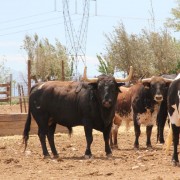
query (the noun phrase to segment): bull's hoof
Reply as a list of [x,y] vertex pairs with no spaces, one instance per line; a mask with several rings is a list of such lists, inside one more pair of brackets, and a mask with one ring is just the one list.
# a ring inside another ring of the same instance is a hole
[[159,146],[163,146],[165,144],[163,143],[158,143],[155,145]]
[[180,163],[174,160],[172,160],[172,166],[175,166],[180,167]]
[[111,148],[114,149],[118,149],[118,145],[112,145]]
[[92,158],[92,154],[88,155],[84,155],[84,158],[87,159],[88,159]]
[[139,150],[139,145],[134,145],[134,149],[135,151]]
[[110,154],[106,154],[106,157],[109,159],[113,158],[113,156],[111,152]]
[[51,157],[48,153],[48,155],[44,155],[44,159],[51,159]]
[[57,155],[55,155],[54,154],[53,159],[58,159],[59,157],[58,153]]
[[147,148],[147,150],[153,150],[153,149],[152,145],[148,145]]

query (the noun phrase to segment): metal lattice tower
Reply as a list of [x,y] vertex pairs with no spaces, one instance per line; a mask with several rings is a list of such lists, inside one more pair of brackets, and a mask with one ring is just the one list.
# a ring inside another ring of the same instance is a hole
[[[65,29],[66,37],[66,43],[68,55],[71,59],[73,61],[74,67],[74,71],[73,73],[77,81],[78,77],[78,64],[80,60],[86,65],[86,60],[85,56],[86,52],[86,46],[87,34],[89,17],[90,1],[91,0],[82,0],[82,17],[76,20],[80,20],[78,31],[75,27],[72,21],[71,15],[70,12],[69,0],[62,0],[63,4],[63,12]],[[76,1],[76,7],[77,5],[77,0]]]

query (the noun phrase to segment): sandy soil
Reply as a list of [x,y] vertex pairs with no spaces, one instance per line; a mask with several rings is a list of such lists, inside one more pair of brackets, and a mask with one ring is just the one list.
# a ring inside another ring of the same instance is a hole
[[[142,180],[180,180],[180,171],[179,167],[173,167],[171,164],[172,146],[168,156],[166,155],[162,145],[156,144],[156,126],[153,130],[152,139],[153,150],[147,150],[145,144],[146,136],[144,127],[141,128],[142,132],[140,139],[140,150],[136,151],[133,148],[134,137],[133,126],[127,131],[123,125],[119,130],[118,143],[119,141],[119,149],[113,150],[113,158],[106,158],[104,150],[104,145],[102,133],[95,131],[93,132],[94,138],[92,148],[93,158],[89,159],[84,159],[84,154],[86,143],[83,128],[79,127],[74,128],[72,137],[70,137],[66,134],[58,133],[55,137],[56,146],[60,156],[60,159],[43,159],[40,143],[37,135],[31,135],[29,140],[27,149],[25,153],[23,152],[24,146],[22,143],[22,136],[12,136],[0,137],[0,179],[7,180],[16,180],[24,179],[22,180],[33,179],[50,179],[73,180],[95,179],[99,180],[104,179]],[[168,127],[166,124],[165,135],[168,131]],[[2,114],[2,106],[0,106],[1,112]],[[11,111],[16,111],[11,108]],[[19,107],[14,107],[14,109]],[[7,106],[6,111],[7,113]]]

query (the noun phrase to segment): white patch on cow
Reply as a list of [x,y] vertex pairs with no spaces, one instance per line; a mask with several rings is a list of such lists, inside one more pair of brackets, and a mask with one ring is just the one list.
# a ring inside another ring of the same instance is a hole
[[168,113],[171,123],[174,124],[179,127],[180,125],[180,89],[178,92],[179,102],[179,104],[178,109],[176,104],[172,105],[173,109],[174,107],[174,111],[171,117],[169,113]]
[[150,110],[151,109],[147,109],[145,113],[140,114],[140,112],[137,116],[138,122],[140,124],[142,124],[146,126],[154,125],[156,121],[158,110],[159,112],[159,105],[155,105],[154,108],[154,110],[152,114]]
[[44,85],[46,83],[41,84],[38,88],[39,89],[41,89]]
[[178,75],[174,80],[176,80],[180,78],[180,72]]

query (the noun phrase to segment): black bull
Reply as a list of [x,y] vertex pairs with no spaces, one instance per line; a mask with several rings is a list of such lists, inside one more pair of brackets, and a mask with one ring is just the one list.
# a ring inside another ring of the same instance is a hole
[[[164,129],[166,121],[168,115],[167,108],[167,100],[168,86],[165,91],[163,100],[160,107],[157,117],[157,143],[158,141],[163,144],[165,142],[164,139]],[[172,80],[176,78],[177,75],[176,74],[172,74],[170,75],[162,75],[163,78],[173,79]]]
[[128,77],[124,79],[119,79],[116,81],[114,77],[106,75],[102,75],[95,79],[88,80],[85,72],[84,76],[84,80],[90,82],[67,82],[51,81],[43,83],[36,84],[31,90],[29,100],[29,111],[24,130],[23,138],[25,143],[25,148],[26,148],[29,135],[31,120],[31,113],[37,123],[38,127],[38,134],[41,144],[44,157],[48,157],[50,156],[46,146],[46,135],[49,142],[51,150],[55,158],[59,156],[55,147],[54,139],[54,135],[56,127],[56,123],[68,127],[70,134],[72,131],[72,127],[80,125],[83,125],[85,133],[87,145],[85,153],[85,157],[91,157],[92,153],[90,148],[93,140],[92,131],[94,129],[103,132],[103,135],[105,143],[105,151],[107,156],[112,154],[109,144],[109,135],[111,130],[112,122],[113,118],[115,114],[115,106],[119,89],[118,87],[124,83],[117,84],[117,81],[122,82],[129,81],[132,75],[132,67],[130,73]]

